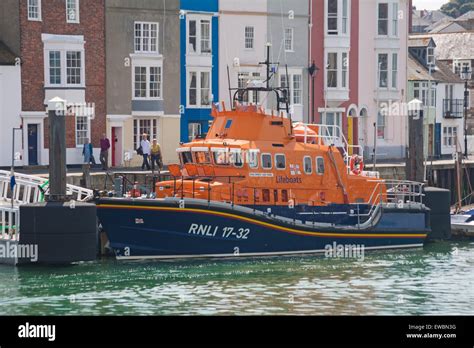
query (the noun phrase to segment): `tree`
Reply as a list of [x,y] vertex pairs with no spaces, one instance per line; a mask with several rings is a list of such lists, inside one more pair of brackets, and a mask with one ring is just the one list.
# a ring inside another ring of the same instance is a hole
[[450,1],[442,6],[441,6],[440,10],[444,13],[452,17],[456,18],[472,10],[474,10],[474,0],[450,0]]

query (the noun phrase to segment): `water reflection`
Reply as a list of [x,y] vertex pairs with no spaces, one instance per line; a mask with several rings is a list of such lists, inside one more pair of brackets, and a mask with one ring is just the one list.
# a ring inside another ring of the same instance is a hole
[[16,268],[0,266],[0,314],[80,314],[135,314],[141,315],[164,314],[202,315],[213,314],[302,314],[321,315],[419,314],[474,314],[474,273],[472,269],[474,257],[474,242],[459,243],[439,243],[427,245],[424,249],[401,251],[387,251],[366,253],[364,261],[349,259],[326,259],[322,257],[301,257],[229,260],[215,260],[176,262],[118,262],[110,260],[59,268],[33,267]]

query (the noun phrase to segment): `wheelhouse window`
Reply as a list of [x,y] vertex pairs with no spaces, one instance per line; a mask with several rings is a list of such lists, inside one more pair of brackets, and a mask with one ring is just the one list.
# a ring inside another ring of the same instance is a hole
[[66,14],[67,22],[70,23],[79,23],[79,0],[66,0]]
[[310,156],[305,156],[303,161],[304,163],[304,172],[307,174],[312,174],[312,161]]
[[275,163],[276,169],[282,170],[286,168],[286,158],[284,154],[276,154],[275,157]]
[[263,169],[271,169],[272,167],[272,158],[271,154],[262,154],[261,158],[262,166]]
[[239,149],[230,149],[230,153],[229,154],[230,156],[229,161],[236,167],[240,168],[243,166],[242,151]]
[[189,151],[185,151],[180,153],[180,159],[182,164],[184,165],[188,163],[193,163],[192,153]]
[[324,165],[324,161],[323,157],[316,157],[316,173],[319,175],[323,175],[325,170]]
[[37,21],[41,21],[41,0],[28,0],[28,20]]
[[195,153],[194,151],[195,161],[196,163],[201,164],[210,164],[211,162],[210,155],[208,151],[196,151]]
[[229,157],[227,149],[223,148],[221,149],[216,149],[212,150],[214,163],[217,165],[229,165]]
[[254,150],[250,150],[246,153],[247,157],[247,162],[250,168],[257,168],[258,166],[258,151]]

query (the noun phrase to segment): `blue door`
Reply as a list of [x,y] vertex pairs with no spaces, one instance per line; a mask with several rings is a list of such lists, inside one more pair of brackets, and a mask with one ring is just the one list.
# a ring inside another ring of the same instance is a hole
[[29,124],[28,127],[28,164],[31,165],[38,165],[38,125],[36,124]]
[[441,155],[441,123],[436,123],[435,126],[435,157],[439,158]]

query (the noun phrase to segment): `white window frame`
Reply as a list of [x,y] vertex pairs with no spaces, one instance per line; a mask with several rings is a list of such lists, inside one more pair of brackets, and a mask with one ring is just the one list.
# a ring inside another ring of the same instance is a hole
[[38,16],[39,17],[30,17],[30,10],[31,4],[29,3],[33,0],[28,0],[27,3],[27,16],[29,21],[42,21],[42,11],[41,0],[37,0]]
[[[386,139],[387,131],[387,115],[386,115],[380,111],[377,114],[377,131],[376,129],[377,139],[381,140]],[[382,135],[379,135],[379,130],[382,129],[383,133]],[[383,124],[382,125],[379,121],[379,115],[381,120],[383,120]]]
[[[248,84],[242,83],[241,85],[241,82],[256,80],[261,80],[263,75],[259,72],[253,71],[245,71],[243,70],[238,72],[237,76],[238,86],[240,88],[246,88]],[[260,97],[256,91],[246,91],[248,92],[244,94],[244,98],[242,102],[245,104],[251,103],[255,104],[259,104],[260,100]]]
[[[443,140],[442,143],[444,147],[451,148],[455,147],[458,140],[458,127],[456,126],[443,126],[442,135]],[[451,144],[448,143],[451,142]]]
[[[132,100],[163,100],[163,60],[156,60],[158,61],[141,62],[143,61],[137,62],[132,64]],[[145,68],[146,84],[146,88],[145,97],[135,97],[135,68]],[[151,97],[150,94],[151,89],[150,86],[150,79],[151,73],[150,75],[151,68],[160,68],[160,87],[158,91],[158,97]]]
[[[285,85],[282,80],[287,78],[286,77],[286,71],[281,69],[280,74],[280,86],[283,87],[289,87],[289,104],[292,105],[303,105],[303,87],[304,83],[303,78],[303,74],[299,72],[289,72],[288,75],[289,82],[289,86]],[[300,93],[300,103],[295,103],[295,91],[294,86],[295,80],[295,76],[300,76],[300,82],[301,84],[299,89]]]
[[[328,127],[328,131],[331,135],[332,137],[336,137],[342,140],[342,135],[340,134],[342,131],[342,112],[337,110],[328,110],[321,112],[321,116],[322,124],[330,126],[336,126],[339,128]],[[327,119],[327,114],[334,114],[334,123],[328,124]],[[331,130],[335,130],[337,134],[331,134]]]
[[[213,101],[214,97],[213,98],[212,79],[212,68],[210,67],[208,68],[190,68],[186,69],[186,93],[187,103],[186,108],[212,108]],[[202,105],[201,102],[201,88],[202,90],[201,73],[208,72],[209,74],[209,81],[210,101],[209,105]],[[196,98],[196,105],[191,105],[190,102],[190,73],[195,72],[197,77],[196,82],[196,87],[197,91]]]
[[[415,97],[421,101],[422,101],[423,105],[423,106],[427,107],[429,88],[429,82],[427,81],[417,81],[413,83],[413,93]],[[436,107],[436,84],[435,82],[431,82],[431,94],[429,97],[430,105],[428,106],[432,107]],[[415,96],[415,92],[417,92],[418,96]]]
[[[159,54],[159,22],[135,21],[133,25],[134,37],[133,46],[134,44],[134,53],[144,53]],[[152,26],[156,26],[156,50],[151,50],[152,44],[152,38],[151,34],[152,30]],[[145,24],[149,26],[148,32],[149,36],[144,38],[143,32],[143,28]],[[136,27],[138,24],[140,27],[140,36],[137,36],[137,32]],[[140,43],[140,49],[137,49],[137,38]],[[147,42],[148,48],[146,51],[144,48],[144,43]]]
[[[186,15],[186,53],[189,55],[204,55],[208,56],[212,55],[213,48],[212,42],[213,44],[212,29],[213,25],[212,20],[212,16],[208,15],[209,16],[199,15]],[[209,32],[210,52],[202,52],[201,49],[202,34],[201,31],[201,21],[209,21]],[[196,21],[196,51],[192,52],[190,49],[189,38],[189,21]]]
[[[350,67],[349,50],[344,50],[333,49],[325,51],[325,67],[328,66],[329,59],[329,54],[336,54],[336,75],[337,79],[336,83],[336,87],[328,87],[328,69],[324,69],[325,79],[324,85],[327,90],[342,90],[346,91],[349,89],[350,73]],[[343,54],[347,55],[346,56],[346,60],[347,64],[346,69],[343,69],[344,62]],[[343,70],[345,71],[345,87],[343,81],[344,73],[343,75]]]
[[[324,30],[325,36],[329,37],[346,36],[350,36],[351,16],[351,0],[337,0],[337,11],[336,16],[332,16],[331,18],[336,18],[337,28],[330,33],[328,23],[329,22],[328,3],[329,0],[325,0],[324,15]],[[344,9],[345,7],[347,12],[344,16]]]
[[461,77],[461,74],[464,67],[467,66],[472,72],[471,60],[463,60],[459,59],[453,61],[453,73],[454,73]]
[[[253,26],[245,26],[244,31],[244,46],[245,50],[254,50],[255,48],[255,27]],[[250,44],[248,47],[248,43]]]
[[434,53],[435,48],[433,47],[427,47],[426,50],[426,61],[428,66],[430,66],[434,67],[436,63],[435,58],[435,51]]
[[[84,49],[77,48],[77,49],[48,48],[44,50],[44,55],[45,87],[55,87],[72,88],[85,87],[85,53]],[[73,84],[67,83],[67,52],[81,52],[81,67],[80,84]],[[50,84],[50,67],[49,52],[56,51],[60,52],[61,84]]]
[[[376,37],[383,38],[399,38],[400,27],[399,23],[398,14],[398,1],[377,1],[375,10],[377,15],[375,16],[376,20],[375,27],[376,25]],[[379,6],[382,4],[387,4],[387,34],[379,34]]]
[[84,139],[87,138],[89,139],[89,142],[91,142],[91,119],[89,116],[79,115],[75,115],[75,140],[76,148],[79,148],[83,147],[84,143],[79,143],[78,132],[78,117],[85,118],[87,119],[87,124],[86,137],[84,137]]
[[141,137],[143,133],[142,128],[139,122],[150,120],[150,131],[151,132],[147,133],[150,144],[155,137],[159,141],[159,122],[158,118],[154,117],[133,117],[132,131],[134,148],[138,148],[140,145]]
[[[188,125],[188,138],[189,142],[193,141],[197,136],[202,134],[202,124],[199,122],[189,122]],[[191,133],[190,131],[191,129]],[[196,131],[197,129],[197,133]]]
[[[285,52],[294,52],[294,28],[292,27],[286,27],[284,30],[284,46]],[[289,38],[290,47],[287,47],[288,40]],[[288,38],[288,34],[289,32],[290,36]]]
[[[375,61],[376,65],[375,67],[376,71],[376,85],[379,90],[385,90],[398,91],[399,82],[398,84],[399,67],[400,55],[398,51],[390,51],[376,51],[376,57]],[[382,69],[379,74],[379,55],[387,55],[387,70],[382,70],[387,72],[387,85],[384,87],[380,86],[381,76]],[[394,54],[396,54],[397,60],[396,68],[393,63]],[[395,75],[396,81],[395,88],[393,78]]]
[[79,0],[72,0],[74,2],[75,10],[75,18],[70,20],[69,13],[71,9],[68,8],[69,2],[70,0],[65,0],[66,15],[66,19],[67,23],[80,23],[80,9]]

